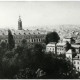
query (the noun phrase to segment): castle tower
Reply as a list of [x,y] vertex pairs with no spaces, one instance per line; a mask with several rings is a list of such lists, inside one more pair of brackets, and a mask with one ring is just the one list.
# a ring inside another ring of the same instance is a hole
[[19,15],[18,26],[18,30],[22,30],[22,24],[21,17]]

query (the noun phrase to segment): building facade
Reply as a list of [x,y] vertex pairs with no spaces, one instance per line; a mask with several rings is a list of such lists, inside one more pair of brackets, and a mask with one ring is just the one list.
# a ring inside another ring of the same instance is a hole
[[65,47],[66,43],[58,43],[52,42],[46,45],[46,52],[53,52],[57,54],[64,54],[65,52]]
[[46,45],[46,52],[53,52],[55,55],[56,51],[56,42],[50,42],[50,43]]
[[66,53],[66,58],[68,58],[72,63],[72,56],[73,52],[72,49],[69,49]]
[[71,46],[75,49],[76,53],[80,53],[80,44],[72,44]]
[[73,65],[75,66],[76,70],[80,72],[80,54],[77,54],[73,59]]
[[57,54],[64,54],[65,53],[65,49],[66,43],[57,43],[56,48],[57,46]]
[[[28,45],[32,45],[36,43],[43,43],[46,36],[46,32],[43,32],[39,30],[27,30],[29,29],[25,30],[23,29],[22,26],[22,21],[20,17],[19,16],[18,25],[18,30],[11,29],[11,31],[15,41],[15,47],[16,45],[20,45],[20,44],[23,39],[25,39]],[[7,42],[8,44],[8,30],[6,29],[1,29],[0,32],[0,42],[3,41]]]

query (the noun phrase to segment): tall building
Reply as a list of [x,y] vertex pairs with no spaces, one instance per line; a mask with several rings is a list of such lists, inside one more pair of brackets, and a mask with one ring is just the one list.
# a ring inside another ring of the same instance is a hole
[[18,30],[22,30],[22,24],[21,17],[19,15],[18,26]]

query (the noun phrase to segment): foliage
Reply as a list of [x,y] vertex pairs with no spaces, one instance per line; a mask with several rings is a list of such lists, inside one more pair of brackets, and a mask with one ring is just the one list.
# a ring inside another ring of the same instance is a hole
[[26,39],[22,39],[21,44],[22,47],[26,47],[27,46],[27,42]]
[[9,50],[12,50],[15,46],[15,41],[12,34],[10,30],[8,30],[8,46]]
[[54,57],[53,58],[51,54],[46,54],[44,60],[42,70],[47,73],[46,74],[43,78],[50,79],[69,79],[70,77],[70,79],[74,78],[78,78],[76,75],[76,71],[74,70],[73,69],[72,63],[71,62],[66,60],[66,59],[59,57],[56,56]]
[[[13,77],[13,75],[17,73],[18,68],[16,63],[18,55],[19,54],[16,54],[12,51],[7,51],[4,55],[2,59],[2,70],[3,78],[9,78],[9,79]],[[5,68],[5,66],[6,66],[6,67]]]
[[65,49],[67,52],[70,48],[71,50],[71,45],[67,40],[66,43]]
[[35,44],[34,47],[31,48],[25,47],[21,45],[22,46],[17,46],[17,47],[11,50],[6,50],[4,51],[1,46],[0,49],[1,53],[4,53],[3,56],[0,57],[2,57],[0,63],[1,61],[0,68],[0,73],[2,77],[0,77],[1,78],[10,79],[10,78],[14,79],[12,78],[25,79],[35,79],[33,78],[37,79],[39,78],[40,79],[44,78],[45,79],[52,79],[50,78],[54,79],[58,78],[59,79],[71,79],[78,78],[78,75],[76,74],[76,70],[73,70],[73,67],[71,62],[67,60],[66,59],[64,53],[62,56],[61,54],[59,55],[54,54],[50,53],[45,54],[47,53],[43,51],[44,47],[42,44]]
[[59,43],[57,42],[61,39],[60,38],[57,32],[51,32],[47,34],[45,39],[45,43],[48,44],[50,42],[55,42]]
[[73,53],[72,55],[73,59],[77,54],[76,51],[74,47],[71,47]]
[[1,44],[0,44],[3,49],[7,48],[7,43],[5,42],[1,42]]
[[19,79],[31,79],[36,78],[36,76],[35,71],[29,68],[24,68],[26,69],[20,69],[18,73],[14,76],[14,78]]

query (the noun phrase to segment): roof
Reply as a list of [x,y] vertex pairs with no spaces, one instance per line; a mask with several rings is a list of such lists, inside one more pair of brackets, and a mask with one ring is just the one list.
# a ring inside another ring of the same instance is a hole
[[67,34],[63,37],[66,39],[68,39],[72,38],[71,34]]
[[80,33],[77,37],[77,39],[80,39]]
[[57,43],[57,46],[65,46],[67,44],[64,42],[62,43]]
[[75,43],[80,43],[80,39],[79,39],[75,41],[77,42]]
[[70,54],[72,54],[72,50],[70,49],[65,53]]
[[73,44],[70,46],[77,48],[79,48],[80,46],[79,44]]
[[80,60],[80,54],[78,54],[72,59],[75,60]]
[[[32,34],[46,34],[46,32],[45,31],[37,30],[27,30],[29,29],[25,30],[20,30],[10,29],[13,35],[22,35],[27,34],[25,35]],[[0,29],[0,35],[8,35],[8,29]]]
[[55,46],[56,42],[51,42],[47,44],[47,48],[49,46],[53,47],[51,46]]
[[64,38],[68,39],[72,38],[76,38],[77,36],[78,35],[74,34],[67,33],[65,37]]

